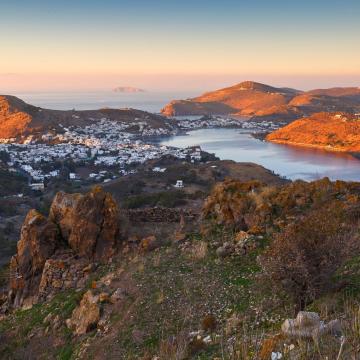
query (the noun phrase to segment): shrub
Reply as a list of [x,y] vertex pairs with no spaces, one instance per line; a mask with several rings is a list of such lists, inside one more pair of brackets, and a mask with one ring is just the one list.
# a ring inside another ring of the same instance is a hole
[[355,225],[342,203],[335,201],[326,207],[314,210],[297,222],[289,225],[280,233],[276,235],[274,241],[260,259],[261,264],[265,273],[271,280],[276,287],[280,287],[297,302],[298,307],[302,309],[310,302],[334,287],[333,278],[336,272],[359,248],[356,244]]
[[23,193],[26,190],[28,186],[27,185],[28,181],[26,177],[20,174],[16,173],[12,173],[8,171],[0,169],[0,197],[5,196],[11,195],[19,193]]
[[123,207],[131,209],[138,208],[146,206],[152,207],[159,206],[171,208],[182,205],[186,204],[186,199],[185,201],[186,196],[185,192],[179,190],[174,191],[168,191],[146,194],[142,194],[128,197],[123,203]]
[[215,220],[216,223],[233,227],[238,230],[247,230],[248,225],[246,219],[246,214],[252,214],[256,206],[256,203],[251,195],[253,190],[260,188],[261,184],[257,182],[247,182],[243,183],[235,180],[228,179],[223,182],[216,185],[211,194],[205,201],[203,209],[203,218],[207,220]]

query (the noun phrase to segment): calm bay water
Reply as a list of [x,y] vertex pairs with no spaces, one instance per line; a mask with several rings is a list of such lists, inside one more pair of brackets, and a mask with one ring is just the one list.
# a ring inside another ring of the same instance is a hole
[[261,141],[253,138],[248,130],[230,129],[202,129],[200,130],[191,131],[186,135],[176,136],[161,141],[161,144],[176,147],[186,147],[196,145],[200,145],[202,149],[208,152],[213,153],[224,161],[226,159],[241,162],[251,162],[259,164],[277,173],[290,179],[296,179],[313,180],[327,176],[333,180],[342,179],[340,180],[360,181],[360,161],[347,154],[334,153],[316,149],[298,147],[276,144]]

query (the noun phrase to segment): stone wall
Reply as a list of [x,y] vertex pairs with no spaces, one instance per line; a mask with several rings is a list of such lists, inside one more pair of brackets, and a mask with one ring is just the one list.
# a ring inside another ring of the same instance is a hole
[[136,209],[124,210],[125,216],[127,216],[131,222],[149,222],[176,223],[180,222],[182,218],[186,221],[193,221],[197,219],[199,215],[188,209],[175,209],[169,208],[156,207],[152,208]]
[[38,301],[45,301],[53,297],[58,292],[64,290],[75,288],[82,288],[88,278],[88,273],[86,270],[88,262],[85,258],[76,258],[72,251],[64,251],[57,254],[45,262],[44,268],[42,274],[38,292]]

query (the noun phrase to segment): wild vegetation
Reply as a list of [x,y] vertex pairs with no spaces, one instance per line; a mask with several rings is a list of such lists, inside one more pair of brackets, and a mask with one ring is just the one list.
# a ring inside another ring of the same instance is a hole
[[[242,182],[230,179],[216,185],[204,204],[201,221],[178,224],[176,230],[165,233],[158,230],[171,225],[164,222],[155,224],[152,230],[143,222],[128,224],[128,240],[123,242],[116,256],[109,262],[93,264],[84,286],[59,293],[49,300],[8,314],[0,323],[0,353],[3,359],[20,359],[31,352],[31,358],[84,359],[226,359],[237,360],[254,359],[269,360],[281,353],[282,359],[357,359],[360,353],[360,305],[358,297],[360,293],[359,205],[360,187],[358,183],[332,182],[326,179],[309,183],[301,181],[271,186],[256,181]],[[286,336],[281,328],[286,318],[295,318],[299,310],[316,312],[325,325],[338,318],[342,328],[319,335],[302,338]],[[98,302],[100,319],[84,333],[76,334],[67,325],[84,295],[89,289]],[[135,238],[131,230],[136,228],[137,235],[142,232],[144,238]]]
[[23,193],[29,191],[28,182],[27,178],[20,174],[16,173],[12,173],[6,170],[1,169],[1,162],[0,164],[0,197]]

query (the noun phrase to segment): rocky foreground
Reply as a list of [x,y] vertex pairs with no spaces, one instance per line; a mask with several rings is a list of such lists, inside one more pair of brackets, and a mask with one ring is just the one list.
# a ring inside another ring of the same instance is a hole
[[53,201],[48,216],[30,210],[23,226],[16,254],[11,261],[7,289],[1,298],[0,353],[2,359],[114,359],[306,359],[334,358],[355,359],[360,355],[358,326],[360,270],[360,243],[358,231],[360,208],[360,184],[322,180],[310,183],[298,182],[269,185],[256,181],[243,182],[229,179],[216,185],[204,203],[200,215],[183,210],[145,209],[130,216],[116,204],[111,195],[98,187],[85,194],[58,193]]
[[246,116],[273,119],[289,120],[290,121],[306,116],[310,114],[325,111],[333,111],[356,112],[360,110],[360,88],[342,88],[320,89],[304,92],[299,90],[287,88],[279,88],[250,81],[246,81],[233,86],[206,93],[198,97],[185,100],[174,100],[163,108],[162,113],[168,116],[193,115],[227,115],[231,114],[241,116]]
[[79,194],[70,194],[58,193],[51,206],[49,217],[46,218],[35,210],[29,211],[21,231],[21,238],[18,243],[16,255],[10,261],[10,285],[9,304],[15,307],[28,306],[36,302],[41,298],[45,299],[56,289],[64,289],[77,286],[78,281],[83,280],[76,277],[77,272],[76,267],[84,265],[83,261],[73,261],[78,256],[92,262],[102,260],[108,261],[114,254],[119,233],[118,219],[119,215],[117,206],[110,195],[103,192],[101,188],[96,188],[86,195]]

